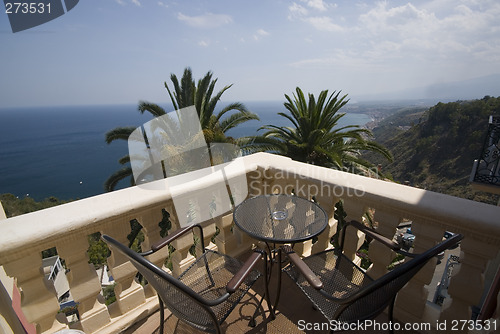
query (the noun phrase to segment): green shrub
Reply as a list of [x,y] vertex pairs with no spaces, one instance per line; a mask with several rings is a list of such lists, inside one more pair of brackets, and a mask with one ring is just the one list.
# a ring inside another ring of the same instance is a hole
[[108,286],[103,289],[103,296],[105,300],[105,304],[108,305],[109,305],[116,301],[116,298],[114,290],[116,283],[112,285],[110,285]]

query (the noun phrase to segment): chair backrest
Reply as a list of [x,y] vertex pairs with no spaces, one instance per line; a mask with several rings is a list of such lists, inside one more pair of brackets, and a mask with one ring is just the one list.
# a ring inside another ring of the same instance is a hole
[[197,293],[183,283],[155,265],[139,254],[107,235],[103,235],[102,238],[110,247],[111,251],[117,251],[127,257],[130,261],[143,276],[154,288],[165,305],[176,317],[201,330],[209,332],[216,332],[217,324],[217,320],[214,314],[209,307],[203,304],[202,299]]
[[339,320],[345,322],[351,322],[361,320],[372,319],[382,312],[390,304],[397,294],[422,267],[431,259],[443,251],[458,244],[463,237],[461,234],[456,234],[445,240],[428,250],[394,269],[378,279],[367,285],[348,298],[348,302],[338,309],[334,317]]

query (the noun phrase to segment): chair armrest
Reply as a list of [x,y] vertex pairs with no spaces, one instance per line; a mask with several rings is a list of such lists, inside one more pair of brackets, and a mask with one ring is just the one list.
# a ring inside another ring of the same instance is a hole
[[261,259],[263,254],[256,250],[246,261],[240,269],[226,285],[226,291],[229,293],[234,293],[239,287],[247,276],[253,269],[257,262]]
[[344,230],[348,226],[352,226],[357,229],[361,231],[375,240],[381,243],[390,248],[394,251],[405,256],[412,258],[417,256],[418,254],[408,252],[403,250],[400,244],[380,234],[375,230],[366,226],[358,221],[352,220],[345,225]]
[[302,274],[310,285],[314,288],[318,290],[322,289],[323,285],[319,278],[307,265],[293,250],[290,246],[283,246],[282,249],[287,255],[290,260],[295,266]]
[[399,251],[402,247],[397,243],[390,239],[385,237],[377,232],[373,229],[366,226],[358,221],[353,220],[349,222],[348,222],[347,226],[352,226],[356,228],[372,238],[380,242],[395,251]]
[[151,246],[151,251],[154,252],[164,247],[173,241],[177,238],[185,234],[189,231],[193,229],[194,227],[198,227],[202,234],[202,229],[200,225],[196,224],[193,224],[179,229],[172,233],[155,243]]

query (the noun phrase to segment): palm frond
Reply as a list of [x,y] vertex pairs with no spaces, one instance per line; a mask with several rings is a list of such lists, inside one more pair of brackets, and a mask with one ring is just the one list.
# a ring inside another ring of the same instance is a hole
[[272,137],[254,136],[248,136],[235,139],[235,144],[237,144],[245,155],[254,153],[259,152],[266,152],[275,153],[283,155],[286,155],[287,151],[287,147],[282,141]]
[[105,191],[109,192],[114,190],[118,183],[122,180],[128,178],[126,177],[131,177],[133,183],[133,179],[132,175],[133,175],[131,167],[124,167],[111,175],[105,182],[104,187]]
[[119,163],[123,165],[128,164],[126,163],[130,163],[130,156],[128,155],[126,155],[124,156],[118,160]]
[[109,144],[115,140],[128,140],[130,134],[137,128],[133,127],[118,127],[114,129],[109,131],[105,134],[105,140],[107,144]]
[[359,165],[368,163],[359,158],[360,151],[370,150],[381,154],[390,160],[390,153],[381,146],[367,139],[372,136],[371,131],[355,125],[350,125],[338,127],[338,123],[345,114],[338,111],[348,103],[347,94],[341,96],[341,91],[333,91],[330,95],[328,90],[321,91],[317,99],[310,93],[306,96],[300,88],[296,87],[295,92],[290,96],[285,94],[285,101],[284,106],[288,113],[277,113],[292,123],[293,127],[267,125],[260,128],[267,131],[261,137],[281,142],[281,145],[286,146],[286,150],[282,150],[291,158],[299,161],[331,167],[340,168],[346,164],[354,164]]
[[138,109],[142,115],[143,114],[147,111],[154,117],[158,117],[162,116],[166,114],[165,110],[163,108],[156,104],[145,101],[140,101],[138,105]]
[[240,110],[240,112],[232,114],[228,117],[227,117],[220,122],[220,128],[223,133],[225,133],[229,130],[245,122],[252,120],[259,120],[259,117],[255,114],[247,112],[241,112]]

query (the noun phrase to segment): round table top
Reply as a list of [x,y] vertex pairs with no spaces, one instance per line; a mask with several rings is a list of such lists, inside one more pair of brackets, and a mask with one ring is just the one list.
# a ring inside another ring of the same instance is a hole
[[319,205],[304,198],[291,195],[279,194],[262,195],[246,199],[235,208],[233,215],[235,224],[246,233],[258,240],[275,243],[294,243],[308,240],[318,235],[326,228],[328,221],[327,214]]

